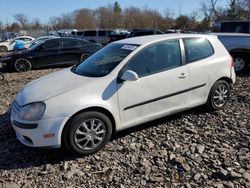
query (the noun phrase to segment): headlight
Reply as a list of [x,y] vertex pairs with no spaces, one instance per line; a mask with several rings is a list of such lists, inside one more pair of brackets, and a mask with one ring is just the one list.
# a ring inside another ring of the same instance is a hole
[[23,120],[33,121],[37,121],[37,120],[41,119],[45,111],[46,107],[46,105],[42,102],[34,102],[36,103],[31,103],[26,105],[22,107],[21,108],[18,114],[18,117]]

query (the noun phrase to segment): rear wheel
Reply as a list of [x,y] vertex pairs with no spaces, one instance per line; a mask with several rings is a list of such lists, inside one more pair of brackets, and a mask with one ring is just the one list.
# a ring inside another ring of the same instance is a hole
[[219,110],[224,108],[228,101],[230,96],[230,88],[229,83],[223,80],[219,80],[213,85],[210,91],[209,96],[206,103],[206,107],[210,110]]
[[112,130],[112,125],[110,119],[105,115],[99,112],[93,111],[88,111],[90,112],[85,112],[76,116],[72,118],[68,124],[66,126],[63,133],[63,142],[67,149],[73,153],[75,154],[82,155],[87,155],[92,154],[98,151],[104,147],[109,140],[111,136]]
[[89,53],[83,53],[80,58],[80,62],[81,62],[88,58],[90,55]]
[[0,52],[7,52],[8,50],[9,49],[5,46],[0,46]]
[[31,62],[24,58],[18,58],[14,63],[14,67],[15,71],[20,72],[25,72],[31,70],[32,66]]

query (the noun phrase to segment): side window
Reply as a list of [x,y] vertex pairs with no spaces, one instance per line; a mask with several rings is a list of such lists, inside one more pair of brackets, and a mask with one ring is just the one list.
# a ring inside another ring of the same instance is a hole
[[50,41],[46,41],[43,45],[43,50],[47,50],[60,48],[59,47],[60,45],[59,40],[48,40]]
[[78,41],[76,40],[70,40],[72,39],[64,40],[66,39],[62,40],[63,44],[63,47],[75,47],[80,45]]
[[84,34],[84,36],[96,36],[96,31],[85,31]]
[[149,46],[143,49],[131,59],[126,68],[127,69],[135,71],[138,75],[140,77],[142,77],[161,72],[167,70],[175,68],[181,66],[181,54],[179,42],[178,40],[166,40],[168,41],[159,42]]
[[102,30],[98,31],[98,36],[103,37],[107,36],[106,35],[106,31]]
[[85,40],[81,40],[80,43],[80,45],[85,45],[89,43],[89,42]]
[[214,51],[210,43],[207,39],[203,38],[189,38],[187,39],[183,39],[184,41],[185,46],[186,62],[189,63],[202,59],[206,58],[214,54]]

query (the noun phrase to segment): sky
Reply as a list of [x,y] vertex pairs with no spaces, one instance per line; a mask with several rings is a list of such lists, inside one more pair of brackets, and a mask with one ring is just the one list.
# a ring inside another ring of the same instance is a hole
[[[114,4],[115,0],[0,0],[0,20],[4,23],[9,23],[14,21],[13,15],[20,13],[27,15],[30,20],[37,18],[41,20],[41,22],[46,23],[48,22],[50,17],[54,16],[58,16],[63,13],[68,13],[74,10],[84,8],[88,8],[93,9],[110,4]],[[200,5],[203,0],[117,0],[123,9],[132,6],[140,8],[145,8],[145,7],[156,10],[162,13],[167,9],[174,13],[174,16],[177,17],[179,13],[187,15],[198,9]],[[221,6],[225,6],[227,0],[221,0]]]

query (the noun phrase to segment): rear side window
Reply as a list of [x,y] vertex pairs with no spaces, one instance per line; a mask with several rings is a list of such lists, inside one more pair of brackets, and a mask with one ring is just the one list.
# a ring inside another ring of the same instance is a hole
[[185,45],[186,63],[189,63],[206,58],[214,54],[214,51],[210,43],[207,39],[203,38],[189,38],[187,39],[183,39]]
[[71,47],[80,46],[80,43],[76,40],[65,39],[61,41],[63,42],[63,47]]
[[84,36],[96,36],[96,31],[85,31],[84,34]]

